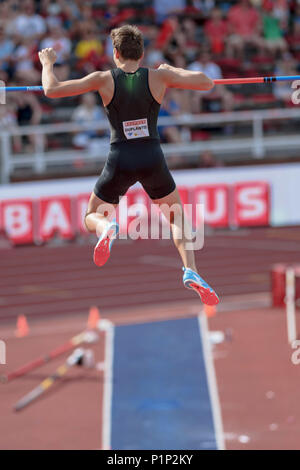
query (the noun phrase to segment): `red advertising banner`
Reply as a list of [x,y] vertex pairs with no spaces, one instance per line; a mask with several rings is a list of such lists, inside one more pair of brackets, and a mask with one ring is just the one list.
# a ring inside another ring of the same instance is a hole
[[71,198],[66,196],[59,197],[42,198],[39,202],[39,213],[40,217],[39,222],[39,232],[40,238],[44,241],[48,240],[55,235],[59,234],[63,238],[73,238],[75,231],[73,226],[72,228],[71,203]]
[[33,200],[9,200],[3,202],[1,207],[2,213],[2,217],[0,217],[4,229],[11,241],[16,244],[29,244],[33,242],[34,238]]
[[[36,200],[24,199],[2,201],[0,208],[0,220],[2,226],[14,244],[19,244],[33,243],[35,238],[46,241],[57,235],[63,238],[71,238],[77,233],[86,233],[84,218],[88,206],[89,194],[79,194],[75,196],[44,197]],[[260,226],[269,224],[271,212],[270,189],[268,183],[257,181],[253,181],[230,185],[225,184],[207,185],[201,185],[194,187],[179,187],[182,204],[192,204],[193,223],[199,225],[204,209],[205,223],[213,227],[244,226]],[[151,203],[156,217],[160,217],[159,213],[145,192],[141,189],[129,190],[126,196],[122,198],[116,213],[120,226],[120,233],[126,234],[131,223],[137,223],[136,218],[150,217]],[[190,217],[191,211],[186,207],[186,215]]]
[[193,206],[196,216],[195,220],[198,226],[199,218],[203,216],[203,208],[199,205],[204,204],[204,218],[205,224],[215,227],[227,227],[229,223],[229,186],[224,184],[220,184],[216,185],[205,185],[197,186],[194,190],[194,197]]
[[255,226],[268,225],[270,218],[270,206],[269,187],[268,183],[262,182],[245,182],[245,183],[234,184],[234,206],[235,224],[238,226]]

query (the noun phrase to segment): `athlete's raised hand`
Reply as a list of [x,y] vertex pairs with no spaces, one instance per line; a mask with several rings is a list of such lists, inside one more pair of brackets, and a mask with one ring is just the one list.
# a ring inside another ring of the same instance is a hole
[[54,49],[52,48],[48,48],[44,49],[38,53],[41,64],[44,66],[47,64],[53,64],[56,62],[57,56],[57,55]]

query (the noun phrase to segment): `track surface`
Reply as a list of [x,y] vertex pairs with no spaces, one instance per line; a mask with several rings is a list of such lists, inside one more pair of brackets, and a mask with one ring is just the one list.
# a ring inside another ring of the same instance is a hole
[[[101,411],[103,396],[103,372],[90,371],[77,367],[72,369],[44,395],[19,413],[13,411],[14,405],[26,394],[32,390],[64,363],[68,354],[62,356],[21,378],[4,385],[0,384],[1,389],[0,412],[1,416],[0,429],[0,450],[33,449],[80,449],[84,450],[101,448],[102,436],[102,428]],[[67,341],[73,336],[85,328],[85,321],[73,321],[67,321],[43,321],[41,325],[36,327],[32,325],[30,336],[21,339],[13,337],[13,330],[2,328],[1,335],[7,345],[7,366],[0,366],[1,373],[6,373],[44,354]],[[92,347],[99,362],[103,361],[103,336],[99,343]]]
[[232,312],[217,316],[210,320],[210,329],[223,331],[230,326],[232,330],[232,341],[228,341],[216,346],[214,353],[214,359],[218,382],[227,449],[270,450],[299,450],[300,416],[299,394],[300,382],[300,364],[296,365],[291,362],[292,354],[296,351],[288,346],[287,338],[285,313],[283,309],[258,309]]
[[[71,245],[40,247],[21,247],[14,250],[0,250],[1,263],[0,274],[0,319],[14,318],[20,314],[37,317],[41,316],[85,313],[91,305],[97,305],[105,313],[118,309],[149,306],[154,303],[162,305],[171,302],[196,301],[196,294],[183,288],[181,278],[181,264],[178,256],[170,241],[139,240],[134,242],[130,240],[115,242],[111,258],[103,268],[97,268],[92,261],[93,245]],[[270,267],[276,262],[300,262],[300,229],[296,227],[285,229],[257,229],[234,232],[218,232],[212,236],[206,236],[204,249],[196,253],[199,271],[206,280],[213,285],[220,297],[244,294],[270,292]]]
[[[300,228],[257,229],[234,232],[219,232],[206,238],[205,247],[197,256],[200,273],[214,286],[221,297],[220,314],[209,320],[210,329],[229,333],[228,340],[214,348],[214,355],[227,449],[299,449],[300,409],[297,392],[300,386],[298,367],[291,364],[291,350],[287,345],[284,311],[260,308],[261,301],[266,301],[270,287],[270,267],[274,262],[300,262]],[[102,315],[117,324],[141,323],[148,321],[194,316],[201,308],[197,296],[182,287],[180,265],[176,252],[168,241],[116,242],[111,259],[105,267],[98,269],[92,265],[93,245],[70,245],[41,248],[26,247],[13,250],[0,250],[1,261],[0,276],[0,309],[1,339],[7,340],[8,366],[1,366],[1,372],[6,372],[57,346],[84,328],[89,307],[94,304],[98,306]],[[103,376],[99,373],[83,373],[81,369],[75,369],[46,396],[17,416],[12,413],[12,405],[63,362],[63,357],[24,378],[1,388],[0,413],[0,449],[67,449],[92,449],[101,447],[101,409]],[[16,339],[13,335],[15,321],[18,314],[27,314],[32,333],[28,338]],[[103,359],[102,342],[97,348],[98,361]],[[257,308],[249,309],[253,298],[257,303]],[[238,308],[243,303],[243,311]]]

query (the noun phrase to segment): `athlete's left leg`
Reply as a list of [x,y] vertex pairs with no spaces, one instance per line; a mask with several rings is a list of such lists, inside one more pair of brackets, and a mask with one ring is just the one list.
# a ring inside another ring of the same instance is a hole
[[210,286],[199,276],[195,262],[195,258],[194,251],[191,247],[187,248],[187,244],[191,245],[191,227],[185,216],[180,197],[177,189],[176,189],[165,197],[158,199],[153,199],[153,202],[157,204],[171,225],[174,243],[181,257],[184,267],[184,273],[183,280],[185,287],[195,290],[199,294],[202,301],[208,305],[216,305],[219,301],[218,296]]
[[89,200],[87,212],[85,216],[85,223],[86,227],[89,232],[96,233],[99,239],[94,251],[94,261],[96,265],[100,266],[104,265],[110,256],[110,252],[113,242],[117,235],[118,231],[118,225],[114,219],[115,211],[117,204],[108,203],[102,200],[93,193],[92,193]]

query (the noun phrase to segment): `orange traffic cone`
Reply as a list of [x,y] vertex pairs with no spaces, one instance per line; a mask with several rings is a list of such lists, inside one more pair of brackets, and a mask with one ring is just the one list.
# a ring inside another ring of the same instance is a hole
[[99,311],[97,307],[94,306],[90,308],[88,320],[87,324],[87,328],[90,329],[95,329],[97,326],[100,319],[100,315]]
[[209,305],[205,305],[204,303],[204,312],[207,318],[215,316],[217,310],[215,305],[211,306]]
[[19,315],[17,321],[17,328],[15,331],[15,336],[19,338],[27,336],[29,333],[29,328],[27,320],[25,315]]

